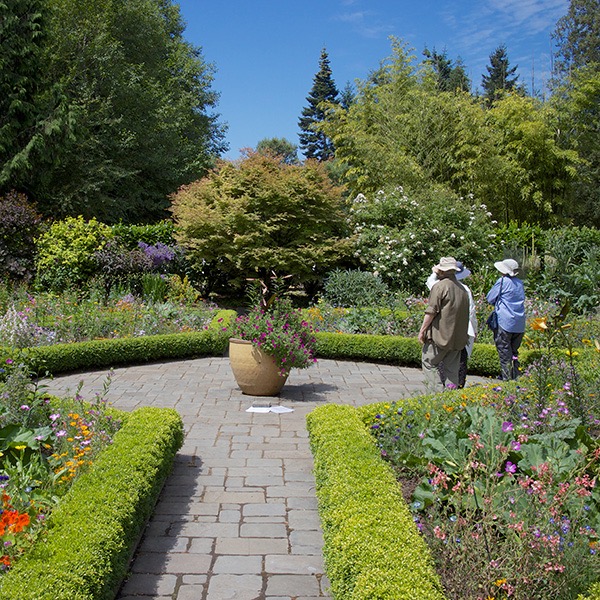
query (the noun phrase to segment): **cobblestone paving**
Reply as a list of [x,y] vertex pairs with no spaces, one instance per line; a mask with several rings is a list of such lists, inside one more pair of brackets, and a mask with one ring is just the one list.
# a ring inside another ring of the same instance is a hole
[[[174,407],[184,420],[186,438],[141,541],[117,600],[314,600],[328,597],[322,557],[322,535],[318,519],[312,463],[305,423],[306,415],[316,407],[328,402],[358,405],[410,396],[423,391],[421,370],[376,364],[322,360],[305,370],[293,370],[279,398],[259,398],[242,395],[234,381],[227,358],[213,357],[115,369],[107,398],[117,408],[131,410],[143,406]],[[75,392],[82,381],[81,395],[88,398],[103,391],[107,370],[60,377],[45,383],[51,393]],[[246,412],[249,407],[267,402],[292,408],[293,412],[280,414]],[[468,383],[483,382],[482,378],[470,377]]]

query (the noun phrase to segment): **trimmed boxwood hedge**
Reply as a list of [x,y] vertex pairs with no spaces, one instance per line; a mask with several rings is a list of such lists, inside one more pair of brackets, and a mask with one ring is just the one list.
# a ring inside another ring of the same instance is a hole
[[306,417],[314,460],[318,503],[324,538],[324,558],[333,598],[340,600],[406,600],[418,598],[422,600],[442,600],[444,596],[428,547],[416,529],[410,512],[403,499],[390,467],[381,460],[374,441],[354,408],[349,406],[326,405],[316,409]]
[[113,600],[127,571],[129,561],[154,507],[167,476],[171,470],[174,458],[183,441],[183,423],[175,410],[146,407],[124,415],[124,424],[114,437],[113,443],[102,452],[90,469],[79,477],[49,517],[47,532],[0,580],[0,599],[5,600]]
[[[421,367],[421,351],[422,347],[417,338],[406,338],[398,336],[355,334],[327,333],[317,333],[315,337],[317,341],[317,357],[322,358],[366,360],[397,364],[410,367]],[[468,373],[486,376],[495,376],[501,371],[496,347],[491,344],[476,344],[468,363]],[[521,364],[525,366],[532,360],[534,354],[527,350],[521,350],[520,355]]]

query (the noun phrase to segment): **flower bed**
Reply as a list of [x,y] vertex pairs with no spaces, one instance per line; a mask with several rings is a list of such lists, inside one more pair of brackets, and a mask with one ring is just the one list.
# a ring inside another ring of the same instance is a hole
[[123,413],[123,426],[115,436],[113,444],[103,451],[89,470],[78,478],[49,518],[47,534],[4,575],[0,577],[0,597],[4,600],[73,600],[77,599],[100,600],[113,598],[127,570],[128,563],[172,465],[173,459],[183,440],[182,421],[173,409],[142,408],[128,415]]
[[[315,463],[317,494],[324,535],[324,553],[327,573],[331,581],[332,596],[337,600],[375,599],[444,598],[437,573],[433,569],[430,552],[420,535],[390,467],[381,458],[375,439],[368,432],[376,414],[382,414],[390,407],[380,403],[358,408],[328,405],[317,409],[308,416],[307,421]],[[600,600],[600,583],[594,583],[586,596],[578,596],[579,600]],[[408,401],[406,408],[422,405],[427,399],[419,398]],[[461,393],[449,392],[443,397],[447,400],[454,395],[460,405]],[[468,391],[475,396],[469,402],[482,391],[478,389]]]

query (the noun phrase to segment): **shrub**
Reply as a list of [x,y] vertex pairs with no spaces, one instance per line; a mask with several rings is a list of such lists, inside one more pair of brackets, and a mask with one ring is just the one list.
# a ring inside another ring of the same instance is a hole
[[154,224],[134,225],[121,223],[110,226],[114,235],[119,238],[128,249],[135,249],[140,241],[150,245],[155,245],[160,243],[171,246],[175,243],[174,236],[174,225],[172,221],[164,220]]
[[9,192],[0,198],[0,278],[6,277],[12,280],[29,280],[33,275],[35,268],[34,262],[35,254],[35,245],[34,241],[40,224],[40,218],[33,206],[28,201],[25,195],[15,192]]
[[580,313],[597,311],[600,304],[600,230],[584,227],[570,227],[546,232],[546,246],[545,267],[542,274],[542,279],[538,292],[542,294],[547,298],[561,302],[568,298],[574,310]]
[[41,235],[36,241],[38,251],[37,274],[36,284],[40,287],[46,287],[52,290],[60,290],[70,287],[84,284],[96,271],[96,264],[94,258],[94,254],[97,250],[101,250],[113,235],[110,228],[94,219],[86,222],[81,216],[77,218],[68,217],[64,220],[53,223],[47,232]]
[[124,425],[116,435],[112,444],[100,454],[90,470],[78,478],[50,517],[46,536],[18,561],[12,570],[0,578],[0,597],[4,600],[113,600],[126,573],[129,561],[173,463],[174,458],[183,441],[183,428],[180,416],[172,409],[142,408],[125,417]]
[[325,276],[323,298],[335,307],[370,307],[385,306],[389,293],[388,286],[378,277],[369,272],[357,270],[346,270],[336,269]]
[[315,409],[306,419],[314,460],[318,503],[324,538],[324,557],[327,574],[331,582],[331,594],[337,600],[374,600],[443,599],[440,582],[434,570],[429,550],[417,530],[390,468],[381,461],[373,440],[354,407],[328,405]]
[[350,217],[357,239],[356,254],[367,269],[378,275],[394,290],[401,290],[411,293],[422,293],[431,270],[441,256],[454,256],[467,265],[489,264],[495,255],[494,246],[496,237],[491,216],[484,205],[475,203],[471,198],[459,198],[447,190],[432,188],[410,196],[405,194],[401,187],[388,192],[380,191],[370,199],[359,193],[352,204]]

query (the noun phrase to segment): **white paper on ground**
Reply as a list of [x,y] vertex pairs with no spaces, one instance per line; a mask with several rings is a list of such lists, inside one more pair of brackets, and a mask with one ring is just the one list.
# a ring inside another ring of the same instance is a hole
[[282,406],[276,405],[278,406],[272,406],[268,407],[264,406],[251,406],[245,411],[248,412],[265,413],[269,412],[280,413],[286,413],[293,412],[294,409]]

